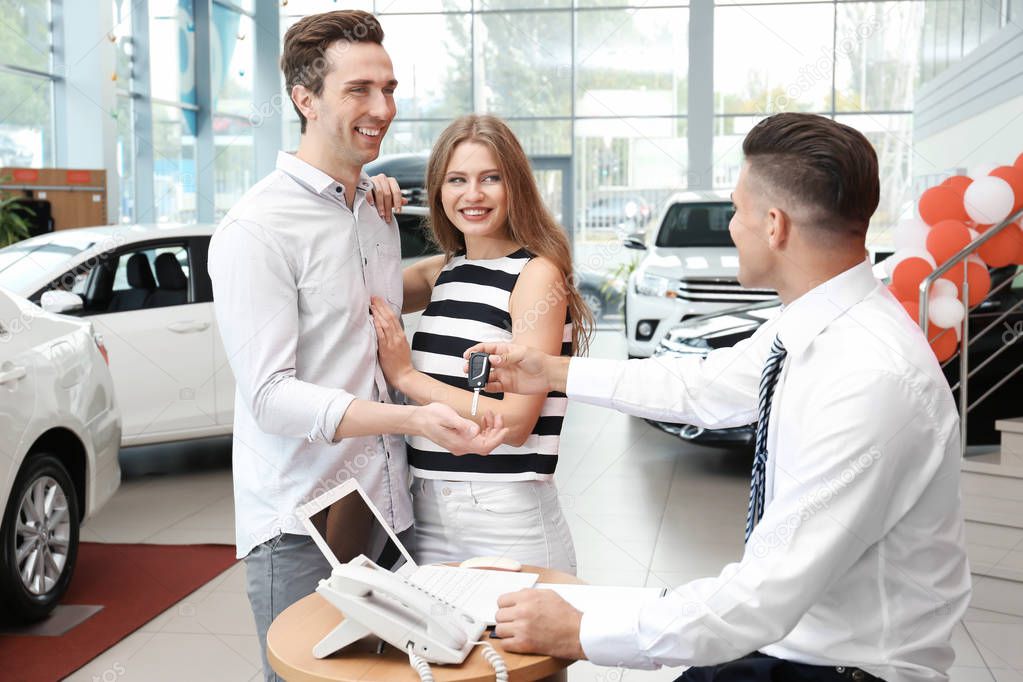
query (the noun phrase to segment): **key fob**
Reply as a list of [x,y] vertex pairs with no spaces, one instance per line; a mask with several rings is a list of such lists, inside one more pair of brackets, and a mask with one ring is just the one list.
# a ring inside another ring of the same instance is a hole
[[469,367],[468,378],[468,387],[473,390],[478,389],[483,389],[488,382],[491,365],[489,359],[489,354],[481,352],[474,352],[470,356],[468,363]]

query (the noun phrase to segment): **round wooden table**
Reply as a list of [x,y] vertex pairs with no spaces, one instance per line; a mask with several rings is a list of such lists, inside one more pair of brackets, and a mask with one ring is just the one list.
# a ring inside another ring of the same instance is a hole
[[[410,667],[407,654],[386,644],[383,654],[376,654],[379,639],[370,636],[327,658],[313,658],[312,647],[343,620],[343,614],[318,594],[313,593],[285,609],[272,623],[267,634],[267,657],[274,671],[289,682],[351,681],[368,682],[419,682],[418,674]],[[501,653],[508,667],[510,681],[566,680],[565,669],[573,661],[545,656],[516,654],[504,651],[500,639],[488,639],[496,650]],[[436,682],[491,682],[494,678],[494,670],[482,655],[482,647],[476,647],[463,663],[457,666],[430,664]],[[582,583],[575,576],[551,569],[523,566],[523,572],[539,573],[542,583]]]

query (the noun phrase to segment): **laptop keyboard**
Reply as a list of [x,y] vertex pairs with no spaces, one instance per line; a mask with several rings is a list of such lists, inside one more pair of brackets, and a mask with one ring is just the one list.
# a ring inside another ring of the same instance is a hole
[[411,577],[411,582],[438,598],[449,603],[457,604],[470,597],[475,590],[490,576],[486,572],[472,569],[465,569],[443,566],[420,566]]

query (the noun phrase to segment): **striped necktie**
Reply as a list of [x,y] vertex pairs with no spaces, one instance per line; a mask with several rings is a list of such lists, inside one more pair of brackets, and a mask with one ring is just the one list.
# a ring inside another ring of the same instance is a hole
[[776,336],[762,372],[759,394],[758,418],[748,511],[744,540],[748,541],[753,529],[760,520],[764,512],[767,453],[767,441],[768,425],[773,395],[787,352],[779,337]]

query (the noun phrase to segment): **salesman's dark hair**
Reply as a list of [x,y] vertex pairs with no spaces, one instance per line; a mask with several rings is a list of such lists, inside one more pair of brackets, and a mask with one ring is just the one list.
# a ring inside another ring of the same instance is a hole
[[743,142],[743,150],[751,172],[772,195],[786,196],[812,212],[814,225],[836,235],[865,236],[871,218],[879,203],[879,181],[877,155],[867,138],[857,130],[822,116],[799,113],[781,113],[766,118],[753,128]]
[[[370,13],[359,10],[339,10],[306,16],[290,27],[285,34],[280,65],[285,78],[286,91],[290,95],[295,85],[302,85],[318,97],[323,90],[324,78],[330,70],[328,51],[339,41],[344,41],[337,46],[342,51],[347,43],[364,42],[382,44],[384,37],[383,29],[377,19]],[[306,130],[306,119],[297,106],[292,102],[299,119],[302,133]]]

